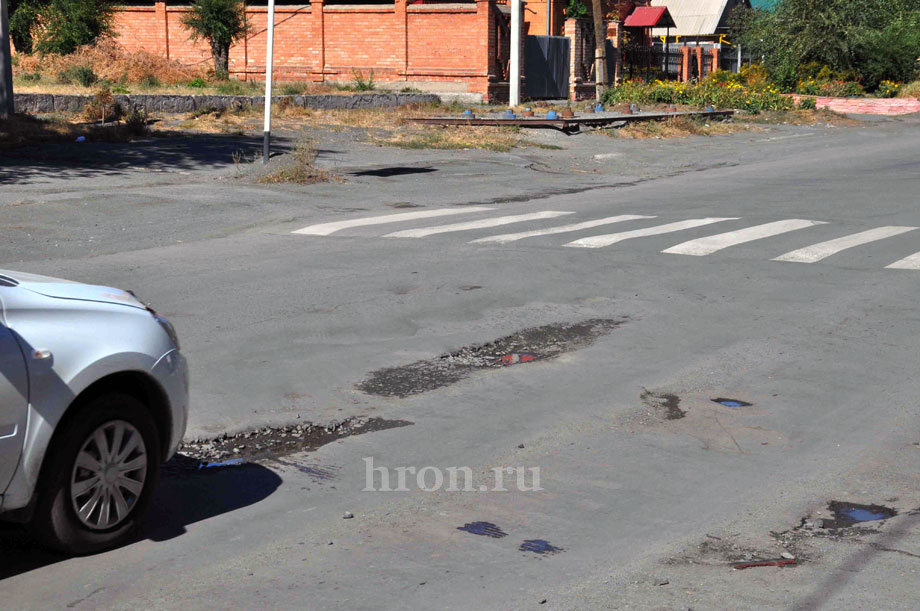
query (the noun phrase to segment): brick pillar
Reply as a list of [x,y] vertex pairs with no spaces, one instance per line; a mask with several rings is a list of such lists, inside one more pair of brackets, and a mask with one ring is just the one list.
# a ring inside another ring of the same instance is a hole
[[695,50],[695,58],[697,65],[697,75],[701,80],[703,73],[703,65],[702,48],[697,46],[694,50]]
[[576,88],[576,83],[582,80],[578,69],[580,66],[580,59],[583,53],[583,45],[584,41],[580,31],[578,20],[574,19],[566,19],[564,23],[563,35],[570,39],[570,52],[569,56],[570,60],[569,73],[569,99],[575,100]]
[[711,51],[711,73],[719,69],[719,58],[720,50],[717,48],[713,48]]
[[399,49],[398,53],[402,54],[398,56],[399,62],[398,73],[407,80],[406,76],[408,69],[408,25],[407,0],[395,0],[395,36],[399,43]]
[[169,43],[169,35],[168,18],[165,1],[159,1],[154,3],[154,9],[156,20],[157,22],[162,24],[163,42],[163,53],[168,60],[170,58]]
[[690,78],[690,48],[685,46],[678,48],[680,58],[679,63],[679,69],[678,80],[682,82],[689,82]]
[[621,52],[622,44],[622,34],[621,21],[615,20],[607,23],[607,38],[611,40],[614,51],[614,58],[607,57],[608,66],[613,65],[613,78],[610,85],[617,85],[621,79],[622,69],[622,56]]
[[485,74],[488,81],[499,81],[503,72],[499,63],[499,51],[497,37],[497,26],[493,12],[493,0],[476,0],[476,13],[477,31],[486,33],[486,40],[475,41],[472,55],[473,63],[477,73]]
[[311,77],[314,82],[321,82],[325,80],[325,59],[324,36],[324,0],[314,0],[311,2],[312,32],[312,41],[314,60],[314,64],[313,73]]

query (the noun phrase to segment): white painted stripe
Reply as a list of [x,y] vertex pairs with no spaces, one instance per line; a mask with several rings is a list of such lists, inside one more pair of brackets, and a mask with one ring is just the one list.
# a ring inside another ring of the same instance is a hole
[[498,217],[476,221],[437,226],[396,232],[385,235],[384,237],[399,238],[420,238],[436,234],[451,232],[455,232],[485,228],[526,221],[552,218],[575,213],[567,211],[544,211],[520,215]]
[[920,270],[920,252],[918,252],[895,262],[887,266],[886,269],[897,269]]
[[847,249],[908,232],[916,229],[916,227],[898,226],[884,226],[819,243],[789,252],[773,259],[779,261],[810,263],[816,262]]
[[662,251],[663,253],[699,256],[708,255],[723,249],[740,244],[765,238],[800,229],[826,223],[822,221],[815,221],[799,219],[787,219],[780,221],[773,222],[688,241]]
[[356,227],[384,224],[421,219],[470,213],[491,210],[495,208],[483,207],[467,207],[464,208],[428,210],[360,218],[308,226],[292,232],[293,234],[326,236],[341,230]]
[[570,247],[597,248],[608,246],[625,240],[668,233],[728,220],[737,220],[737,218],[702,218],[692,219],[624,232],[588,237],[571,242],[564,246]]
[[631,215],[619,215],[616,216],[546,229],[524,232],[491,236],[474,240],[469,243],[506,243],[530,237],[559,234],[560,233],[571,232],[593,228],[599,226],[640,219],[651,219],[655,216]]

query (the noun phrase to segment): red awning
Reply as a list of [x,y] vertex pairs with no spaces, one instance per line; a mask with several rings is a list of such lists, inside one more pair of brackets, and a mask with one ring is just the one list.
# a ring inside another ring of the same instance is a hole
[[641,6],[636,8],[626,19],[624,23],[624,27],[640,27],[645,28],[658,27],[662,28],[675,27],[675,24],[666,7],[649,7]]

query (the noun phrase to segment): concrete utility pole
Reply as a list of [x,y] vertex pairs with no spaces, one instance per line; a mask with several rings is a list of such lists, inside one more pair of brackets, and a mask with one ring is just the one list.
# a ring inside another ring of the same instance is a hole
[[14,113],[13,85],[12,78],[11,51],[9,28],[8,0],[0,0],[0,118],[6,118]]
[[608,76],[607,72],[606,51],[606,30],[604,22],[604,16],[601,0],[592,0],[592,6],[595,40],[596,49],[595,55],[596,102],[601,103],[606,88]]
[[275,4],[274,0],[269,0],[268,7],[267,38],[266,63],[265,86],[264,121],[263,144],[263,165],[268,164],[270,155],[271,108],[272,88],[273,46],[274,18],[274,10]]
[[520,83],[521,79],[520,68],[521,65],[520,58],[521,10],[521,0],[512,0],[511,9],[511,38],[510,40],[511,52],[509,72],[509,105],[513,107],[520,104]]

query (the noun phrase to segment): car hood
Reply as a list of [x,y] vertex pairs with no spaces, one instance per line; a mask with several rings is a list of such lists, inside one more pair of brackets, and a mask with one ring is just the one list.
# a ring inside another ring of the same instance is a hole
[[0,280],[6,279],[11,280],[20,288],[53,298],[98,302],[122,305],[145,309],[145,305],[132,294],[124,290],[103,286],[84,284],[56,278],[20,272],[0,270]]

